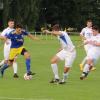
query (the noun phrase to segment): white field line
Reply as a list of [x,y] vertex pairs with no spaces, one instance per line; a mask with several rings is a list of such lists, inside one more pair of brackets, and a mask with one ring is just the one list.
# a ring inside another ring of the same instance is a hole
[[53,100],[53,99],[41,98],[20,98],[8,97],[0,97],[0,100]]

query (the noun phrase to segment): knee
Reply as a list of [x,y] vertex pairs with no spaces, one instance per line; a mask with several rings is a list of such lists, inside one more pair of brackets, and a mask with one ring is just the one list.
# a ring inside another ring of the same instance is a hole
[[27,51],[24,55],[26,59],[29,59],[30,57],[30,55]]
[[88,59],[87,62],[87,64],[91,65],[92,63],[93,65],[93,60],[92,59]]
[[56,63],[57,63],[57,60],[53,58],[51,60],[51,64]]

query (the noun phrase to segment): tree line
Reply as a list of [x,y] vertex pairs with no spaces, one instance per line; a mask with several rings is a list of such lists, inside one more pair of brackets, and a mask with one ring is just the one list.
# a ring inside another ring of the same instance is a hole
[[58,23],[63,27],[73,27],[78,29],[78,30],[82,28],[84,25],[86,20],[88,19],[92,19],[94,22],[96,24],[100,26],[100,1],[98,0],[3,0],[3,4],[4,6],[2,15],[4,27],[5,27],[8,19],[11,18],[15,19],[17,23],[18,22],[19,22],[23,24],[25,28],[29,29],[30,30],[39,30],[40,28],[41,27],[53,24]]

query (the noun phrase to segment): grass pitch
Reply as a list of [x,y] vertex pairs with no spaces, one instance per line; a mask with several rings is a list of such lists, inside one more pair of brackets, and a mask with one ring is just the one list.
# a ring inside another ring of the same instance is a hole
[[[96,66],[97,68],[97,70],[89,74],[88,78],[85,80],[81,81],[79,78],[81,73],[79,69],[79,64],[83,58],[84,58],[85,54],[83,47],[79,48],[75,48],[77,49],[77,56],[73,65],[72,69],[71,69],[68,81],[65,85],[61,85],[51,84],[48,82],[53,78],[53,74],[50,65],[50,60],[54,54],[56,54],[58,47],[59,49],[59,44],[56,38],[54,37],[48,36],[46,37],[42,36],[40,41],[33,41],[26,38],[25,41],[25,46],[30,53],[31,55],[31,67],[32,71],[36,73],[36,75],[34,75],[32,80],[28,81],[25,81],[23,78],[24,73],[26,72],[25,61],[23,57],[21,56],[19,56],[17,61],[18,63],[18,73],[19,77],[18,79],[14,79],[13,76],[13,72],[12,68],[7,69],[5,73],[4,78],[0,78],[0,100],[100,100],[100,62],[98,62]],[[72,40],[75,45],[81,44],[80,40],[78,36],[71,36]],[[64,62],[61,62],[58,64],[59,68],[59,73],[61,78],[62,78],[63,68]],[[0,42],[0,59],[4,58],[3,57],[3,46],[1,40]]]

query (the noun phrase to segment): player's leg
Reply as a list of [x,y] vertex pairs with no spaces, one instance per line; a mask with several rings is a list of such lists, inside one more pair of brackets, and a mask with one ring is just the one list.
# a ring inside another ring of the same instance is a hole
[[94,62],[96,62],[98,60],[99,56],[100,53],[92,50],[90,50],[87,55],[87,60],[83,70],[83,74],[82,72],[80,79],[82,80],[86,78],[92,68],[94,64]]
[[5,70],[11,65],[12,65],[13,62],[15,57],[16,57],[17,53],[18,53],[16,49],[11,49],[9,55],[9,59],[7,63],[5,63],[1,69],[1,75],[3,76]]
[[3,49],[4,57],[4,61],[3,59],[0,63],[0,66],[5,65],[3,64],[7,63],[9,57],[10,45],[7,45],[5,42],[4,47],[4,51]]
[[[10,49],[10,44],[7,45],[5,42],[4,49],[4,55],[5,61],[9,59]],[[15,59],[13,62],[13,63],[12,67],[13,65],[14,76],[12,77],[17,78],[18,78],[17,71],[17,63]]]
[[19,77],[17,73],[18,72],[18,68],[16,60],[16,56],[15,58],[12,65],[13,67],[14,75],[13,76],[14,78],[18,78]]
[[59,84],[63,84],[66,83],[67,77],[68,79],[69,72],[76,57],[76,51],[74,51],[70,53],[67,52],[66,54],[65,61],[65,65],[63,75],[63,79],[62,79],[60,83],[59,81]]
[[80,66],[80,70],[83,71],[83,67],[86,62],[86,57],[84,57],[84,58],[79,66]]
[[[81,71],[83,71],[83,67],[86,62],[86,57],[84,57],[84,58],[80,64],[79,66]],[[89,49],[87,45],[84,45],[84,48],[87,56],[88,50]]]
[[59,58],[56,54],[51,60],[51,67],[54,75],[54,79],[49,82],[52,83],[59,82],[58,67],[57,64],[59,60]]
[[8,61],[8,62],[4,64],[0,70],[2,78],[4,74],[4,72],[5,70],[9,68],[9,66],[11,66],[13,61],[11,60]]
[[21,54],[24,55],[26,62],[26,67],[28,76],[29,75],[34,75],[36,73],[32,73],[30,67],[31,67],[30,63],[31,65],[31,61],[29,52],[24,48],[23,47]]
[[10,45],[7,45],[5,42],[4,47],[4,60],[2,64],[2,68],[0,69],[1,73],[2,77],[4,73],[4,69],[5,70],[9,67],[8,62],[9,57]]
[[93,59],[87,59],[87,61],[83,69],[83,72],[80,78],[81,80],[85,79],[88,75],[93,66]]

